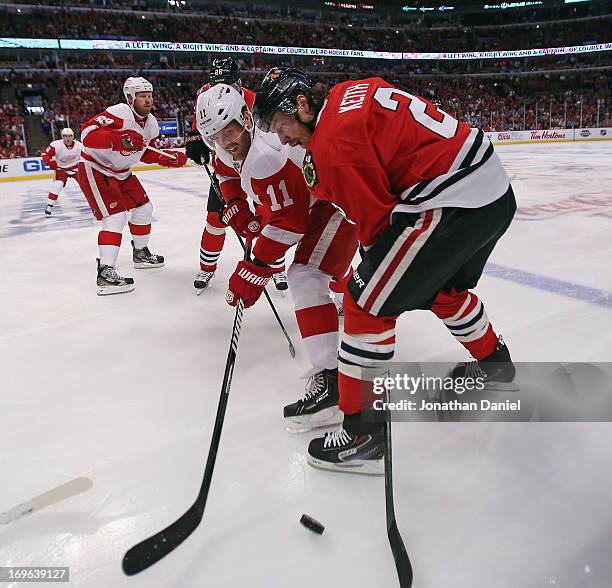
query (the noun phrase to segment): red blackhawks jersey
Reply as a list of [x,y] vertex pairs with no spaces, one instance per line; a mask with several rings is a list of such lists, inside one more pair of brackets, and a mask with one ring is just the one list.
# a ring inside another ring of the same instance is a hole
[[43,152],[42,157],[43,160],[48,166],[53,158],[56,162],[58,169],[68,171],[75,170],[78,166],[82,145],[79,141],[73,141],[72,147],[67,147],[62,139],[51,142],[47,149]]
[[104,174],[122,180],[130,176],[130,168],[138,162],[153,163],[159,160],[159,155],[145,149],[135,152],[119,152],[111,149],[108,135],[111,130],[130,130],[139,133],[143,138],[145,146],[155,142],[159,135],[159,127],[156,119],[151,113],[144,119],[137,119],[130,107],[124,103],[119,103],[108,108],[81,125],[81,137],[83,144],[81,156],[81,161],[90,165]]
[[342,211],[348,220],[358,225],[359,241],[367,248],[388,225],[394,212],[417,212],[440,207],[477,208],[495,201],[509,189],[509,180],[492,145],[483,132],[458,121],[426,100],[394,87],[381,78],[370,78],[345,82],[333,87],[320,114],[303,163],[304,179],[316,198],[330,201]]
[[284,255],[289,248],[299,242],[306,232],[311,201],[311,197],[301,172],[304,150],[300,147],[282,146],[277,135],[256,130],[246,159],[242,162],[234,162],[230,154],[221,149],[217,149],[213,164],[224,199],[228,202],[233,199],[249,197],[259,206],[257,210],[262,216],[265,225],[253,248],[253,255],[264,263],[271,264]]
[[[255,92],[246,88],[241,87],[241,93],[249,109],[252,110],[255,98]],[[210,84],[206,84],[197,91],[196,96],[196,103],[194,106],[194,115],[192,125],[192,132],[197,130],[195,109],[197,105],[197,99],[202,93],[206,91],[210,88]]]

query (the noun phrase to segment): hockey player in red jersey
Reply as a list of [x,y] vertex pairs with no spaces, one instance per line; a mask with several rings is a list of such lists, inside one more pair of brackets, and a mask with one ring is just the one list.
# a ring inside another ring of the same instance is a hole
[[69,178],[77,179],[76,177],[82,144],[74,139],[74,131],[70,128],[64,128],[61,132],[61,139],[52,141],[48,147],[42,155],[43,162],[54,170],[54,180],[49,190],[47,204],[45,210],[45,215],[50,216],[53,208],[65,186]]
[[[196,275],[194,281],[194,287],[200,291],[207,287],[216,270],[219,257],[224,245],[226,226],[220,219],[220,214],[224,206],[218,197],[215,189],[211,184],[207,202],[207,216],[200,243],[200,270]],[[241,74],[237,62],[231,57],[213,60],[209,75],[209,81],[197,91],[196,100],[203,93],[211,87],[221,83],[228,84],[237,90],[243,97],[248,107],[252,108],[255,97],[255,92],[241,86]],[[199,165],[210,164],[212,145],[206,144],[196,127],[195,106],[194,117],[191,132],[186,135],[186,151],[187,157]],[[275,269],[274,280],[280,290],[286,289],[286,278],[284,272],[284,260],[275,262]]]
[[[305,151],[299,147],[282,146],[275,135],[254,129],[251,114],[243,97],[231,86],[220,83],[198,97],[196,113],[197,125],[202,136],[215,143],[215,157],[213,163],[225,201],[222,220],[248,239],[257,238],[252,251],[254,259],[239,262],[229,281],[228,304],[235,305],[240,297],[248,308],[257,301],[273,274],[272,264],[293,246],[297,245],[293,262],[287,273],[299,328],[314,370],[303,398],[285,407],[284,415],[288,430],[303,431],[340,422],[342,418],[337,407],[337,355],[339,322],[336,307],[330,295],[330,279],[341,280],[349,274],[351,261],[357,249],[356,231],[330,203],[312,200],[302,177],[301,167]],[[257,207],[257,214],[250,208],[247,196]]]
[[314,466],[352,472],[383,473],[384,436],[380,416],[370,409],[376,397],[371,380],[385,372],[385,364],[394,356],[396,320],[401,313],[415,309],[430,309],[477,361],[456,365],[450,376],[482,376],[488,388],[514,388],[515,369],[504,341],[495,334],[481,301],[470,289],[476,286],[492,249],[511,223],[517,204],[507,176],[485,133],[467,126],[424,99],[397,88],[380,78],[346,81],[328,90],[323,84],[314,84],[305,73],[294,69],[272,69],[257,94],[254,109],[255,124],[278,135],[282,144],[300,145],[306,149],[303,176],[314,197],[334,204],[357,228],[364,257],[351,278],[344,304],[345,323],[339,354],[340,407],[345,414],[342,428],[310,443],[308,460]]
[[164,266],[164,257],[149,252],[148,245],[151,229],[152,205],[144,189],[129,168],[138,162],[155,163],[165,167],[180,167],[186,164],[186,156],[182,152],[166,150],[163,155],[147,149],[148,144],[153,146],[159,134],[158,122],[151,113],[153,105],[153,85],[145,79],[140,77],[130,77],[124,82],[123,91],[127,103],[121,103],[111,106],[82,125],[81,134],[83,144],[78,174],[78,181],[97,220],[103,222],[98,238],[99,251],[97,284],[99,295],[127,292],[134,289],[134,279],[120,276],[115,267],[122,238],[122,231],[127,221],[132,237],[134,268],[151,268]]

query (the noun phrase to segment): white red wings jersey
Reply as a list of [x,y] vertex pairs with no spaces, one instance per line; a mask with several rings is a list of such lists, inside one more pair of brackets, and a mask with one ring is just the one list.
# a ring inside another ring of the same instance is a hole
[[490,142],[483,132],[458,121],[426,100],[394,87],[380,77],[341,83],[331,89],[326,103],[319,116],[303,165],[304,177],[315,197],[329,201],[342,210],[348,220],[358,225],[359,241],[367,248],[387,226],[394,212],[414,212],[443,207],[476,208],[493,202],[508,190],[509,180]]
[[156,118],[150,113],[143,121],[137,120],[131,108],[126,103],[120,103],[109,107],[103,112],[93,117],[81,126],[81,137],[83,144],[81,160],[87,163],[104,174],[121,180],[127,178],[130,174],[130,168],[144,157],[146,149],[135,152],[122,152],[114,151],[110,148],[110,144],[105,138],[108,130],[131,130],[141,134],[146,145],[155,141],[159,134],[159,127]]
[[62,139],[50,142],[50,144],[43,154],[43,158],[47,163],[53,158],[57,164],[58,169],[67,170],[72,170],[77,169],[81,153],[81,150],[83,146],[81,142],[74,140],[72,147],[67,147]]
[[242,162],[234,162],[230,154],[222,149],[217,150],[213,163],[224,199],[228,202],[235,198],[248,196],[258,205],[257,212],[261,214],[265,225],[253,249],[253,255],[264,263],[271,264],[284,255],[289,248],[299,242],[306,232],[311,201],[310,193],[304,182],[301,171],[304,150],[300,147],[283,146],[276,135],[256,130],[246,159]]
[[[246,88],[241,87],[241,93],[249,109],[252,110],[255,98],[255,92]],[[206,84],[197,91],[196,96],[196,104],[194,104],[194,115],[192,125],[192,131],[197,131],[196,118],[196,113],[197,99],[202,93],[206,91],[210,88],[210,84]]]

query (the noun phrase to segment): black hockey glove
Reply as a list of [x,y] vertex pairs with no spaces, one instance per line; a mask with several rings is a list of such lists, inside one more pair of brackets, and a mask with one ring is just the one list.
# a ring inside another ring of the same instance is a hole
[[187,157],[199,165],[209,164],[210,160],[210,149],[207,147],[198,131],[192,131],[186,134],[185,143]]

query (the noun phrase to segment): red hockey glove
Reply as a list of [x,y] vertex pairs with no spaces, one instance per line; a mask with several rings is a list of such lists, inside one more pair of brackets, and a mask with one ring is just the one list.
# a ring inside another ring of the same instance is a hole
[[164,150],[165,155],[160,155],[158,162],[160,166],[167,167],[173,167],[175,168],[182,167],[187,163],[187,157],[184,152],[168,150]]
[[109,133],[111,145],[111,150],[120,152],[123,154],[128,155],[135,152],[141,151],[144,147],[144,140],[142,136],[135,131],[129,130],[110,130]]
[[251,212],[247,200],[240,198],[235,198],[226,205],[221,214],[221,219],[224,224],[229,225],[240,235],[251,240],[258,235],[262,229],[261,218]]
[[237,265],[235,270],[229,280],[229,284],[226,299],[227,303],[231,306],[236,306],[240,297],[244,302],[245,308],[252,306],[258,300],[270,279],[273,270],[268,266],[259,266],[250,261],[241,261]]
[[54,160],[50,160],[48,164],[51,169],[53,170],[57,170],[58,168],[57,162]]

